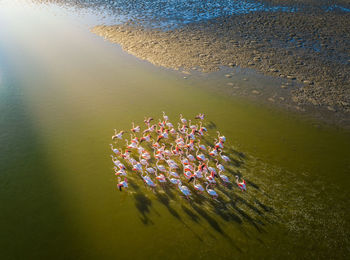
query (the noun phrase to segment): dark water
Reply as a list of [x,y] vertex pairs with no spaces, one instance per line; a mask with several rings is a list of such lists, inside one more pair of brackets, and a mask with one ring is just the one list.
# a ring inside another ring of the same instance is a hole
[[259,11],[285,11],[289,12],[298,10],[295,7],[269,6],[261,2],[245,0],[246,1],[238,0],[210,0],[206,1],[188,0],[136,0],[132,1],[126,0],[62,0],[38,0],[34,2],[49,3],[57,3],[62,6],[68,8],[78,8],[81,12],[82,8],[100,16],[105,16],[104,23],[113,24],[133,21],[144,26],[148,26],[166,29],[180,27],[188,23],[204,21],[218,17],[227,16],[234,14],[242,14]]
[[[89,15],[93,14],[99,17],[100,22],[106,24],[117,24],[126,22],[130,22],[148,27],[166,29],[171,29],[180,27],[190,23],[204,21],[219,17],[265,11],[268,12],[295,12],[304,10],[307,7],[297,6],[289,6],[284,4],[283,6],[267,4],[262,1],[246,0],[152,0],[59,0],[28,0],[26,1],[46,4],[56,4],[70,11],[78,9],[80,13],[84,12]],[[318,6],[319,10],[326,11],[334,11],[349,12],[350,10],[343,6],[335,4],[331,1],[323,6]]]
[[[86,25],[92,22],[92,14],[75,14],[51,5],[42,6],[17,4],[12,1],[2,1],[0,7],[0,239],[0,259],[7,259],[176,259],[283,258],[345,258],[349,253],[349,210],[350,133],[314,122],[305,121],[298,116],[236,98],[232,98],[216,93],[215,86],[206,87],[206,82],[200,80],[186,81],[174,73],[154,67],[122,52],[119,47],[104,41],[91,33]],[[234,159],[233,170],[241,173],[248,181],[248,192],[219,192],[225,203],[214,203],[209,200],[187,202],[174,190],[153,193],[136,180],[129,192],[121,193],[116,189],[116,181],[109,156],[110,137],[114,128],[129,129],[131,120],[141,124],[145,115],[157,118],[164,109],[174,122],[180,113],[189,118],[199,111],[206,113],[213,130],[220,129],[227,137],[230,156]]]

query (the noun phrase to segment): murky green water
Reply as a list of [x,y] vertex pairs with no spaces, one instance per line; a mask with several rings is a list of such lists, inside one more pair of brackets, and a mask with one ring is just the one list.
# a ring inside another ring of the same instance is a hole
[[[215,94],[212,89],[204,87],[200,80],[188,81],[174,73],[157,68],[123,53],[119,48],[90,33],[87,26],[73,17],[55,15],[40,8],[3,4],[0,8],[0,238],[0,259],[104,259],[179,259],[288,258],[341,258],[349,254],[349,214],[350,133],[305,121],[296,116],[236,98]],[[137,182],[132,193],[120,193],[116,188],[116,181],[109,156],[110,137],[114,128],[129,129],[131,121],[141,123],[145,115],[158,117],[164,109],[172,120],[180,113],[189,117],[200,111],[206,113],[209,119],[224,133],[235,150],[232,155],[236,160],[234,169],[240,171],[249,181],[249,192],[242,194],[236,190],[228,195],[233,198],[228,204],[186,202],[176,193],[152,193]]]

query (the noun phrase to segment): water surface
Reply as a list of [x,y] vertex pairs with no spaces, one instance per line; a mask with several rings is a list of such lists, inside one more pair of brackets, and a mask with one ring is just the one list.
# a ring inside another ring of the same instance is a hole
[[[297,116],[238,98],[229,97],[216,93],[215,89],[198,80],[186,81],[176,73],[154,67],[125,53],[117,46],[107,42],[89,32],[89,18],[83,24],[80,17],[61,12],[59,7],[11,4],[5,1],[0,6],[0,197],[1,259],[78,258],[86,259],[145,258],[158,259],[227,258],[340,258],[349,253],[348,233],[349,229],[348,202],[350,135],[346,132],[302,119]],[[243,194],[234,189],[231,203],[225,205],[208,202],[201,204],[181,199],[178,193],[153,193],[137,182],[129,194],[117,191],[108,146],[113,129],[130,129],[132,120],[141,124],[145,115],[159,117],[163,109],[174,122],[180,112],[189,118],[200,111],[206,113],[208,118],[226,135],[233,150],[231,155],[237,160],[234,168],[249,180],[248,192]]]

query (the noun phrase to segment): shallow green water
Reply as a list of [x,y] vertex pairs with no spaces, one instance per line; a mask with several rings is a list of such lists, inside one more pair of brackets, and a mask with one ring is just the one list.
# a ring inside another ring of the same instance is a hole
[[[0,9],[0,242],[0,259],[33,259],[56,258],[106,259],[211,258],[329,258],[342,258],[349,253],[349,212],[348,191],[350,167],[350,133],[304,121],[297,116],[243,100],[218,94],[199,80],[187,81],[177,74],[151,66],[122,52],[119,48],[90,33],[85,25],[72,17],[60,17],[39,8],[2,5]],[[142,123],[145,114],[157,118],[164,109],[173,121],[181,112],[188,118],[200,111],[206,113],[208,118],[224,133],[235,150],[232,155],[236,160],[235,170],[239,170],[249,181],[249,193],[242,194],[235,190],[229,203],[186,202],[175,191],[152,193],[137,182],[132,194],[116,191],[116,181],[109,156],[110,137],[114,128],[129,129],[132,121]]]

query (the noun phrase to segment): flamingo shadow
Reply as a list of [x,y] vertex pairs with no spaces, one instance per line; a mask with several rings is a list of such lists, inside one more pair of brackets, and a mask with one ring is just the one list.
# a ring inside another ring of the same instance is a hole
[[152,206],[152,201],[142,193],[140,192],[134,194],[135,204],[136,207],[141,214],[143,216],[141,217],[140,218],[144,225],[153,224],[153,222],[148,216],[149,213]]

